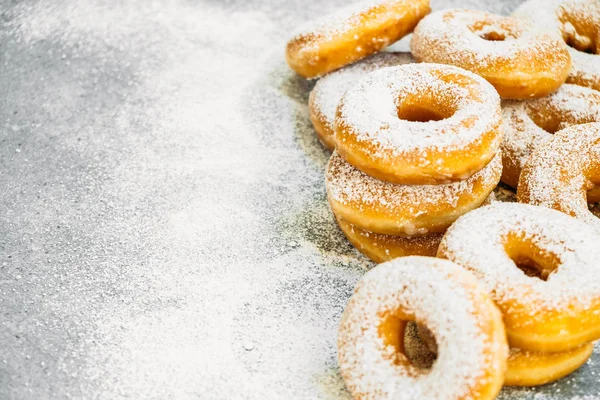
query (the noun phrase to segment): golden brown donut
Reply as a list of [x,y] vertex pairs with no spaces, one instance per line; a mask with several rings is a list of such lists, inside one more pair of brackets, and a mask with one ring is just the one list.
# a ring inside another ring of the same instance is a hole
[[430,12],[429,0],[374,0],[368,3],[361,2],[345,8],[332,15],[326,16],[316,22],[312,22],[302,27],[298,31],[288,43],[286,49],[286,60],[291,69],[306,78],[315,78],[354,62],[379,51],[398,40],[412,31],[420,19]]
[[553,135],[552,139],[542,144],[532,153],[521,174],[517,191],[517,198],[519,202],[542,206],[555,209],[580,219],[600,231],[600,220],[589,211],[586,195],[593,186],[600,183],[600,123],[591,123],[571,127],[560,131]]
[[551,353],[530,352],[519,349],[511,349],[509,355],[507,372],[506,372],[504,384],[508,386],[538,386],[553,382],[570,374],[579,368],[589,359],[593,352],[593,343],[589,343],[565,352]]
[[[381,264],[368,272],[358,284],[343,313],[338,333],[338,360],[341,373],[350,392],[355,399],[392,399],[421,400],[428,399],[481,400],[494,399],[502,387],[508,351],[501,315],[480,283],[469,273],[459,266],[446,260],[427,257],[403,257]],[[439,355],[431,369],[427,370],[414,366],[406,356],[404,341],[406,323],[414,321],[430,328],[438,340]]]
[[[532,352],[514,348],[510,349],[504,381],[505,386],[537,386],[549,383],[565,377],[579,368],[589,359],[593,351],[593,344],[589,343],[568,351],[557,353],[548,353]],[[430,367],[437,353],[437,344],[433,335],[425,326],[417,324],[416,329],[420,340],[433,357],[427,355],[414,340],[409,343],[416,349],[410,349],[406,354],[415,354],[419,348],[419,360],[430,361],[430,365],[423,365],[423,367]]]
[[432,233],[443,232],[461,215],[480,206],[499,182],[502,168],[500,153],[483,169],[464,181],[440,185],[398,185],[378,180],[367,175],[348,163],[335,151],[332,155],[326,169],[326,186],[329,203],[334,214],[362,230],[390,235],[411,236]]
[[568,351],[600,338],[600,282],[598,278],[598,261],[600,257],[600,238],[597,231],[577,219],[551,209],[524,204],[495,202],[491,205],[477,209],[461,217],[449,228],[438,249],[438,257],[449,259],[473,272],[490,292],[495,302],[502,312],[509,344],[513,347],[525,350],[550,353]]
[[600,122],[600,92],[589,88],[568,84],[563,84],[558,91],[546,97],[522,101],[506,101],[502,103],[504,137],[502,145],[503,165],[502,181],[516,189],[521,171],[531,152],[539,144],[552,138],[552,134],[569,126],[593,122]]
[[600,2],[596,0],[531,0],[524,3],[514,12],[513,16],[527,20],[541,28],[561,37],[568,46],[572,62],[572,68],[567,79],[567,82],[600,90]]
[[395,258],[407,256],[435,256],[440,242],[444,233],[434,233],[422,236],[416,236],[412,237],[404,236],[396,236],[381,234],[365,231],[355,226],[336,216],[337,223],[348,240],[362,253],[376,263],[380,263],[391,260]]
[[488,164],[497,152],[501,141],[501,114],[499,97],[493,87],[479,76],[453,66],[433,64],[408,64],[380,69],[369,74],[345,93],[338,107],[335,123],[336,127],[335,140],[337,152],[351,164],[374,178],[393,183],[422,185],[444,183],[465,180]]
[[521,99],[545,96],[555,91],[564,83],[571,68],[571,62],[568,49],[562,40],[554,35],[541,31],[528,22],[519,19],[495,15],[483,11],[461,10],[445,10],[430,14],[419,23],[412,38],[411,49],[414,57],[419,61],[456,65],[484,77],[496,88],[502,98]]
[[318,80],[310,94],[309,103],[309,111],[311,120],[320,140],[328,149],[332,150],[335,148],[334,137],[335,129],[334,125],[336,110],[339,103],[345,92],[355,83],[370,72],[385,67],[415,62],[409,53],[394,53],[382,52],[366,58],[356,63],[329,74]]

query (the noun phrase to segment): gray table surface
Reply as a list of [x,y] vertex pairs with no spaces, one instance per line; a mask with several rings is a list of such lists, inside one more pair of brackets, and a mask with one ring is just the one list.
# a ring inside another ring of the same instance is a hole
[[[351,248],[337,228],[326,205],[322,171],[328,155],[315,140],[305,103],[312,84],[294,75],[285,65],[283,51],[286,38],[297,24],[339,7],[346,1],[192,0],[0,0],[0,399],[175,399],[268,399],[299,398],[348,399],[337,370],[335,340],[338,319],[355,283],[372,264]],[[596,399],[600,388],[600,350],[597,346],[595,355],[581,370],[560,382],[537,389],[504,390],[501,399]],[[508,13],[519,1],[431,0],[435,9],[458,6]]]

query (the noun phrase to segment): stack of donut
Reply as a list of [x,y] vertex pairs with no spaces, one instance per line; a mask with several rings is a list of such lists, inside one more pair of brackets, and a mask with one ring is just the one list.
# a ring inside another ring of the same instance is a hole
[[[429,0],[379,0],[352,6],[301,29],[288,43],[286,55],[289,66],[304,78],[320,78],[310,95],[309,110],[319,140],[333,152],[325,172],[328,201],[342,231],[357,249],[376,262],[387,262],[367,274],[349,301],[340,326],[338,346],[341,373],[355,398],[494,399],[502,385],[535,386],[561,378],[581,366],[592,355],[592,341],[600,338],[600,284],[596,284],[595,260],[600,259],[600,221],[588,211],[588,203],[600,201],[600,81],[600,3],[596,0],[528,0],[510,18],[473,10],[449,10],[430,13]],[[518,201],[532,205],[488,203],[499,180],[516,189]],[[412,31],[411,54],[381,51]],[[423,360],[437,360],[428,370]]]

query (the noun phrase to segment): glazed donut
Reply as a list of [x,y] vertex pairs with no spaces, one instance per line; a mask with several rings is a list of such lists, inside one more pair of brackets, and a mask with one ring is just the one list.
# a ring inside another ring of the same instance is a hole
[[589,224],[600,232],[600,220],[589,211],[586,194],[595,184],[600,183],[600,123],[590,123],[567,128],[555,134],[552,139],[542,144],[532,153],[521,174],[517,191],[517,200],[521,202],[555,209],[575,217]]
[[320,140],[328,149],[332,150],[335,148],[334,137],[335,130],[334,125],[336,109],[344,93],[356,82],[370,72],[385,67],[410,63],[414,61],[409,53],[391,53],[383,52],[371,56],[354,64],[333,72],[318,80],[310,94],[309,103],[309,111],[311,120]]
[[[358,284],[342,316],[338,334],[338,359],[341,373],[351,394],[357,399],[494,399],[501,389],[508,352],[501,316],[487,293],[472,275],[459,266],[447,261],[428,257],[403,257],[381,264],[368,272]],[[439,348],[439,356],[430,370],[424,370],[411,364],[404,350],[405,327],[408,321],[415,321],[430,328],[436,337]]]
[[600,90],[600,3],[596,0],[530,0],[521,5],[512,16],[524,19],[536,24],[540,27],[560,36],[568,46],[572,62],[572,68],[566,82]]
[[473,72],[485,78],[496,88],[502,98],[521,99],[545,96],[557,90],[565,81],[571,67],[569,52],[564,42],[554,35],[539,30],[527,22],[519,19],[495,15],[482,11],[460,10],[446,10],[430,14],[419,23],[412,38],[411,47],[413,55],[418,61],[451,64]]
[[593,122],[600,122],[600,92],[576,85],[564,84],[558,91],[546,97],[522,101],[506,101],[502,103],[504,138],[502,145],[503,167],[502,181],[516,189],[521,171],[531,152],[538,144],[551,138],[551,134],[569,126]]
[[374,232],[390,235],[405,236],[424,235],[430,233],[444,232],[458,217],[480,206],[493,190],[499,181],[502,169],[500,153],[483,169],[464,181],[440,185],[398,185],[378,180],[367,175],[348,163],[335,151],[332,155],[326,168],[326,186],[329,203],[334,214],[338,217],[365,231]]
[[[509,344],[519,349],[542,352],[561,352],[570,350],[600,338],[600,284],[597,264],[600,257],[600,237],[593,228],[578,220],[551,209],[516,203],[497,203],[473,211],[459,218],[446,233],[439,247],[438,256],[455,262],[473,272],[491,293],[494,300],[502,312]],[[534,272],[541,278],[529,276],[520,267],[529,273]]]
[[286,60],[291,69],[306,78],[315,78],[354,62],[379,51],[398,40],[412,31],[420,19],[430,12],[429,0],[374,0],[367,3],[361,2],[347,7],[332,15],[326,16],[316,22],[312,22],[300,28],[288,43],[286,49]]
[[416,236],[412,237],[404,236],[396,236],[381,234],[365,231],[336,216],[339,227],[350,242],[359,251],[376,263],[380,263],[391,260],[395,258],[407,256],[428,256],[435,257],[439,245],[444,233],[434,233],[423,236]]
[[493,87],[482,78],[456,67],[430,64],[407,64],[402,66],[383,68],[369,74],[346,92],[337,108],[335,142],[338,153],[350,163],[372,177],[392,183],[421,185],[446,183],[466,179],[487,165],[497,152],[501,141],[501,115],[499,97]]
[[[589,343],[566,352],[554,353],[531,352],[515,348],[510,349],[504,381],[505,386],[537,386],[549,383],[565,377],[579,368],[589,359],[593,351],[593,344]],[[416,324],[417,333],[421,343],[411,338],[410,343],[414,349],[407,350],[406,354],[418,354],[418,359],[422,364],[430,360],[430,365],[426,364],[422,367],[430,367],[437,353],[437,345],[432,333],[425,326]],[[424,346],[430,351],[429,356],[420,346]]]

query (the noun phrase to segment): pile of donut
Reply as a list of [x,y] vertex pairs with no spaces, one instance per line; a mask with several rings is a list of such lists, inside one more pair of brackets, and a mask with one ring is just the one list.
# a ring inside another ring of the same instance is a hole
[[[593,352],[593,341],[600,338],[600,221],[587,208],[600,197],[600,139],[600,2],[596,0],[528,0],[510,18],[479,11],[453,9],[431,13],[428,0],[377,0],[356,4],[304,27],[287,43],[286,56],[289,66],[304,78],[320,78],[309,96],[310,116],[320,141],[333,152],[325,172],[328,201],[342,231],[357,249],[379,264],[360,280],[343,314],[338,334],[338,357],[341,373],[351,394],[357,399],[495,399],[503,385],[536,386],[562,378],[583,365]],[[517,203],[495,202],[493,191],[501,181],[517,190]],[[385,51],[386,47],[412,32],[411,54]]]

